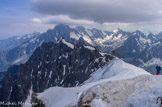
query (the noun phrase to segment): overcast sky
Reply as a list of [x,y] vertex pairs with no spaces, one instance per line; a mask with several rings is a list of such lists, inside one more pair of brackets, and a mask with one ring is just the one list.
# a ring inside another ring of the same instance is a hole
[[31,33],[35,31],[42,32],[46,31],[47,29],[52,28],[57,24],[62,23],[72,25],[82,25],[88,27],[94,27],[105,30],[112,30],[118,28],[128,31],[140,30],[146,33],[152,32],[157,33],[162,30],[162,0],[0,0],[0,39],[5,38],[9,36],[20,35],[27,33]]

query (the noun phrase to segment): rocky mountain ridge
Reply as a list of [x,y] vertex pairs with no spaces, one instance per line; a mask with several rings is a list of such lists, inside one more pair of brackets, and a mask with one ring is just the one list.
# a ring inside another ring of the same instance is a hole
[[98,69],[103,66],[109,61],[114,58],[113,57],[113,56],[101,53],[99,50],[93,47],[83,45],[81,42],[76,44],[76,45],[69,42],[65,41],[65,39],[62,39],[57,41],[57,43],[50,42],[48,43],[44,43],[39,47],[37,48],[29,59],[25,64],[15,65],[9,68],[6,75],[3,80],[2,88],[0,90],[0,101],[8,101],[15,102],[22,101],[24,102],[29,94],[30,90],[34,92],[42,92],[46,89],[53,86],[70,87],[77,86],[81,84],[90,77],[91,73],[95,72]]
[[[49,30],[46,32],[41,34],[37,37],[31,39],[26,42],[23,43],[17,47],[13,49],[0,53],[0,71],[3,71],[7,69],[9,65],[16,64],[25,63],[32,54],[37,47],[41,46],[42,43],[52,42],[56,43],[58,39],[62,37],[68,42],[74,43],[75,44],[79,42],[81,42],[85,44],[85,45],[98,47],[102,52],[111,54],[113,52],[117,54],[127,62],[132,64],[143,68],[147,70],[150,69],[151,71],[149,72],[153,71],[154,67],[152,67],[159,63],[158,62],[162,60],[162,57],[158,55],[161,51],[160,47],[161,47],[162,42],[158,35],[155,35],[151,33],[149,34],[145,34],[138,30],[134,32],[129,32],[119,29],[112,31],[103,31],[95,28],[91,29],[88,29],[82,26],[78,26],[74,28],[72,28],[68,25],[60,24],[61,25],[56,25],[54,29]],[[150,65],[150,61],[155,62]]]

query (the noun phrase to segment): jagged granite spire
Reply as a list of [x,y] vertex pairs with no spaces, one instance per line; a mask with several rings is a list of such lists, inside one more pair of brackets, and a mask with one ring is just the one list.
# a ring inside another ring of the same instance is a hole
[[[113,56],[100,54],[100,52],[93,47],[87,46],[85,46],[81,43],[76,44],[78,45],[74,45],[68,42],[67,42],[63,39],[62,39],[55,44],[52,42],[47,43],[43,43],[42,46],[37,48],[27,62],[18,66],[14,66],[10,68],[9,67],[8,73],[4,78],[2,87],[0,90],[0,101],[24,101],[26,100],[29,93],[29,91],[32,87],[33,92],[41,92],[50,87],[57,86],[67,87],[71,87],[76,86],[82,83],[89,78],[91,74],[99,68],[106,64],[107,62],[113,58]],[[14,71],[15,73],[11,75]]]

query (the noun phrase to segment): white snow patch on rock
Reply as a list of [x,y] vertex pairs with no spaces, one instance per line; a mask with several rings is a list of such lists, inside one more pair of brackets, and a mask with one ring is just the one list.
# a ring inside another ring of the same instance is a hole
[[91,103],[90,102],[91,107],[107,107],[106,103],[101,99],[93,99]]
[[134,49],[131,51],[134,53],[137,51]]
[[95,48],[90,46],[83,46],[86,48],[93,51],[95,50]]
[[26,52],[23,56],[15,60],[12,64],[16,64],[16,65],[21,63],[25,63],[28,59],[29,58],[26,54]]
[[29,41],[31,42],[35,42],[37,38],[34,38]]
[[78,40],[79,40],[80,37],[79,36],[74,33],[76,32],[70,32],[70,38],[72,38]]
[[159,58],[152,58],[152,59],[148,61],[145,63],[143,63],[144,68],[145,67],[153,65],[162,65],[162,60]]
[[116,29],[112,31],[114,32],[115,33],[116,33],[120,30]]
[[62,42],[66,45],[72,49],[74,49],[74,45],[68,42],[67,42],[63,39],[62,38]]
[[63,76],[64,76],[66,71],[65,71],[66,69],[66,65],[63,65]]
[[29,89],[29,94],[26,101],[25,100],[25,105],[24,103],[23,107],[31,107],[32,105],[32,100],[31,102],[32,98],[32,92],[33,94],[32,86],[30,90]]
[[116,40],[121,39],[122,35],[123,34],[118,34],[118,36],[114,36],[113,40]]

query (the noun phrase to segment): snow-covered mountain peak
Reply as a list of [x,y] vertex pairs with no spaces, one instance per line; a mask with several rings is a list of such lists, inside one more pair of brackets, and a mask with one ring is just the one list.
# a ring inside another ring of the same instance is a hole
[[71,28],[67,25],[63,24],[59,24],[55,26],[54,29],[55,30],[59,30],[57,29],[62,30],[67,30]]
[[86,80],[84,84],[91,83],[89,82],[94,82],[99,80],[109,78],[111,80],[117,80],[128,79],[136,77],[142,75],[149,75],[151,74],[146,71],[133,65],[126,63],[120,59],[116,58],[115,58],[108,63],[102,68],[99,69],[91,75],[91,76],[87,81]]
[[160,39],[162,39],[162,30],[158,35],[157,33],[157,37]]
[[118,29],[113,30],[114,33],[116,33],[120,30]]
[[29,39],[33,37],[33,36],[37,36],[41,34],[38,32],[34,32],[32,33],[31,33],[23,35],[16,36],[14,37],[18,40],[23,39]]
[[134,35],[140,35],[140,36],[145,34],[139,30],[136,30],[134,33]]
[[138,30],[137,30],[131,34],[133,34],[133,37],[134,35],[137,40],[138,38],[138,41],[145,44],[148,43],[149,45],[153,42],[157,41],[157,39],[155,35],[153,33],[145,34],[142,32]]
[[113,33],[124,32],[122,29],[118,28],[116,29],[115,30],[114,28]]
[[74,45],[71,43],[65,41],[65,39],[62,39],[62,42],[66,45],[72,49],[74,49]]
[[96,48],[91,46],[87,46],[82,43],[83,42],[77,42],[79,43],[75,44],[68,42],[63,38],[59,38],[61,39],[58,39],[57,43],[61,43],[60,42],[64,44],[72,49],[74,49],[76,47],[80,47],[81,46],[88,49],[92,51],[96,50]]
[[76,26],[76,29],[81,32],[84,32],[85,31],[85,27],[83,26]]

